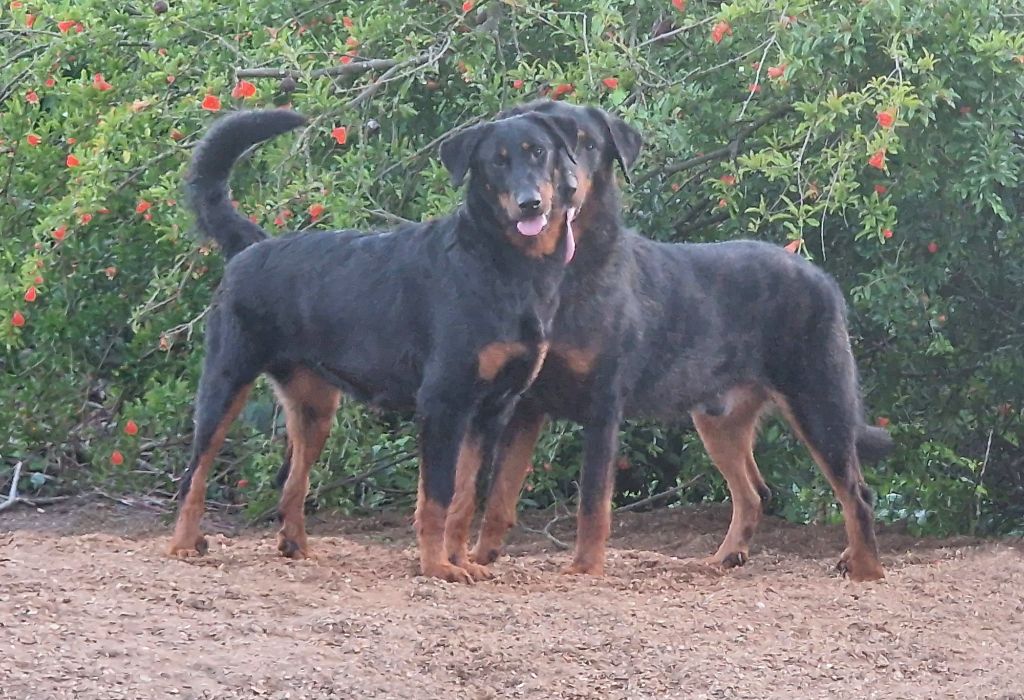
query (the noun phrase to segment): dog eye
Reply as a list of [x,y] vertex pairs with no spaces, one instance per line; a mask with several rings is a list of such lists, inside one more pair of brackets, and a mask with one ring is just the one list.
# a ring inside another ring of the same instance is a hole
[[592,140],[587,139],[589,140],[586,141],[585,149],[589,151],[594,150],[596,147],[596,143]]
[[533,149],[532,154],[534,158],[541,158],[545,153],[545,148],[538,146]]

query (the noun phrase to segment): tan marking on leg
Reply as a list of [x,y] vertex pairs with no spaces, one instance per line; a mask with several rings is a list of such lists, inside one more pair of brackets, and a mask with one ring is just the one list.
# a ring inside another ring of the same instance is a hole
[[473,583],[473,579],[466,570],[450,563],[445,550],[445,533],[447,510],[442,504],[426,496],[424,485],[424,465],[421,459],[416,511],[414,519],[419,551],[421,575],[437,578],[451,582]]
[[699,413],[692,413],[694,424],[713,463],[726,480],[732,503],[732,517],[726,536],[715,554],[708,561],[727,568],[744,564],[749,558],[749,544],[762,515],[761,501],[755,482],[751,479],[750,464],[757,471],[753,450],[758,422],[766,397],[759,388],[749,386],[732,389],[723,399],[727,412],[720,416],[710,416]]
[[310,557],[310,553],[304,522],[304,504],[308,494],[310,469],[319,456],[328,437],[340,400],[341,392],[307,369],[301,367],[293,373],[285,385],[277,387],[277,392],[285,411],[288,436],[291,447],[291,462],[288,476],[279,501],[279,508],[282,524],[278,534],[278,549],[284,555],[295,559]]
[[528,350],[527,346],[518,342],[494,342],[487,345],[478,352],[478,377],[486,381],[493,381],[506,364],[511,360],[527,354]]
[[[612,486],[610,485],[602,496],[603,506],[593,513],[586,514],[581,509],[578,513],[577,534],[573,563],[563,572],[569,574],[586,574],[596,576],[603,576],[606,547],[611,528],[611,496]],[[612,485],[615,479],[610,479]]]
[[[853,581],[870,581],[884,578],[885,574],[879,558],[874,531],[873,522],[862,522],[862,516],[866,517],[868,513],[862,513],[858,494],[854,492],[855,487],[842,482],[823,455],[815,449],[807,439],[800,425],[784,397],[776,395],[774,399],[794,431],[807,448],[830,484],[841,506],[848,542],[848,546],[841,555],[839,564]],[[851,463],[847,465],[848,480],[852,484],[863,484],[863,479],[857,458],[855,444],[851,444],[850,451]]]
[[211,438],[206,450],[199,455],[196,468],[192,475],[189,490],[180,507],[173,536],[168,551],[168,555],[186,557],[201,554],[205,551],[206,543],[200,532],[200,524],[205,508],[205,500],[206,484],[208,473],[226,437],[229,428],[244,406],[251,388],[250,384],[241,388],[236,394],[224,416]]
[[490,564],[499,556],[505,534],[515,525],[517,504],[525,478],[530,467],[534,449],[545,421],[545,416],[538,416],[512,435],[509,443],[504,446],[497,471],[488,496],[483,519],[477,541],[471,556],[472,560],[481,564]]
[[482,460],[481,446],[479,436],[467,436],[460,448],[456,469],[453,498],[447,513],[444,536],[448,562],[467,571],[474,580],[483,580],[492,576],[485,566],[470,561],[468,550],[469,531],[476,508],[476,479]]

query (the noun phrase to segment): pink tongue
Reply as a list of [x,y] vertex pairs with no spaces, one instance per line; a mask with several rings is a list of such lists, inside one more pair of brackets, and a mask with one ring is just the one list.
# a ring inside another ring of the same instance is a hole
[[517,229],[522,235],[529,236],[535,236],[539,234],[547,223],[547,215],[543,215],[525,220],[517,222]]
[[565,264],[568,265],[574,257],[576,245],[572,228],[572,221],[575,216],[575,209],[571,208],[567,210],[566,225],[566,241]]

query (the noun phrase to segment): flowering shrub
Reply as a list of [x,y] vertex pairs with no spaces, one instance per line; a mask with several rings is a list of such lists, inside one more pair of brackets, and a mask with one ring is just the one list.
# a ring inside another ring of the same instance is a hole
[[[872,420],[889,427],[901,447],[893,458],[869,473],[883,517],[926,530],[1020,531],[1024,525],[1024,421],[1022,171],[1024,163],[1024,37],[1016,2],[862,3],[756,0],[734,2],[570,0],[285,3],[256,0],[230,8],[205,0],[144,5],[16,0],[0,10],[0,151],[5,163],[0,211],[0,424],[10,429],[0,447],[3,464],[23,463],[21,491],[115,488],[168,493],[187,456],[204,312],[221,271],[221,257],[191,237],[188,213],[177,201],[189,149],[217,116],[231,109],[289,104],[314,118],[306,131],[262,146],[233,180],[242,210],[271,232],[310,227],[377,227],[445,212],[459,201],[434,157],[440,137],[513,103],[540,95],[602,105],[643,130],[647,145],[627,192],[628,220],[655,239],[697,241],[753,237],[786,245],[834,273],[850,300],[851,328]],[[368,507],[407,497],[415,485],[414,432],[407,421],[346,404],[314,478],[314,493],[323,505]],[[724,492],[691,432],[634,424],[624,434],[620,502],[706,474],[685,497],[718,499]],[[265,386],[256,392],[225,449],[214,498],[248,501],[258,511],[272,501],[271,476],[281,457],[281,421]],[[830,516],[832,503],[824,482],[780,424],[767,423],[758,457],[784,515],[799,520]],[[527,497],[538,504],[572,494],[579,461],[578,427],[559,424],[545,435]]]

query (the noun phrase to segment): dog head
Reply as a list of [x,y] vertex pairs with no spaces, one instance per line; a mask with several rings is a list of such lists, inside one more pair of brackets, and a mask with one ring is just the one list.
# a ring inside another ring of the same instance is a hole
[[[467,198],[471,206],[482,206],[488,209],[489,217],[496,221],[506,239],[533,256],[553,253],[564,231],[568,232],[572,198],[577,186],[574,161],[578,143],[578,130],[574,121],[558,115],[538,113],[525,113],[472,127],[457,133],[442,143],[440,149],[441,160],[451,175],[453,184],[460,185],[469,176]],[[566,241],[566,260],[571,259],[574,242]]]
[[614,171],[617,162],[628,181],[629,173],[642,148],[642,138],[639,132],[619,118],[597,107],[573,105],[565,102],[544,99],[525,103],[505,111],[503,115],[541,114],[572,121],[577,131],[577,145],[575,155],[576,188],[572,196],[573,206],[578,211],[582,210],[591,191],[597,186],[601,191],[616,187]]

